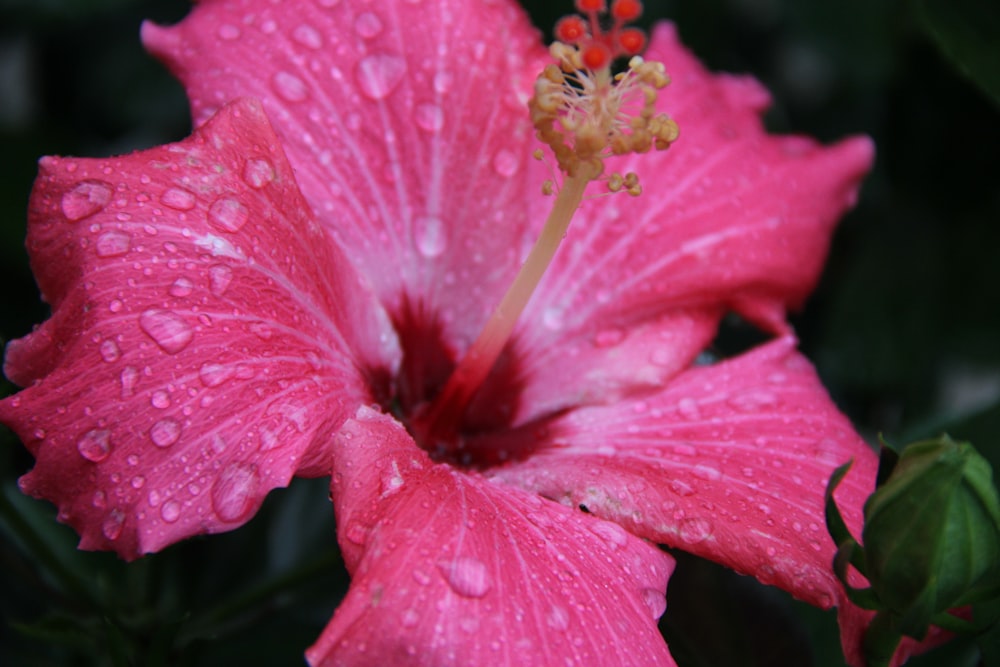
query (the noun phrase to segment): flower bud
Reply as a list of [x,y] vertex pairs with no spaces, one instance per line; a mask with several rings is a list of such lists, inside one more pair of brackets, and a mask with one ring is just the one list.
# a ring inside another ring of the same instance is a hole
[[1000,506],[989,463],[968,443],[957,443],[945,435],[937,439],[913,443],[905,448],[887,481],[866,502],[863,536],[865,573],[883,608],[897,617],[899,632],[921,639],[936,615],[996,595],[1000,584]]

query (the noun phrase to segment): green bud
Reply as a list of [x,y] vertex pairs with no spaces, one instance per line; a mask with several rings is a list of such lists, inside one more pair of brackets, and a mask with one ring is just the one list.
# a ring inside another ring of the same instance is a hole
[[935,617],[946,611],[996,596],[1000,590],[1000,504],[989,464],[969,443],[957,443],[945,435],[937,439],[913,443],[905,448],[887,481],[866,502],[863,536],[865,573],[881,605],[897,619],[899,632],[921,639]]

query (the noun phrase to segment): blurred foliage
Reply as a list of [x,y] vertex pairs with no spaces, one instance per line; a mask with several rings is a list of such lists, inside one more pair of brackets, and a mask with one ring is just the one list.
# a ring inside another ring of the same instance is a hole
[[[775,95],[767,121],[774,131],[805,133],[829,142],[852,132],[872,135],[880,154],[856,210],[841,224],[821,286],[796,323],[805,352],[815,361],[833,396],[866,435],[884,432],[895,441],[929,437],[942,430],[974,443],[1000,470],[1000,261],[1000,120],[997,4],[991,0],[845,0],[825,3],[794,0],[648,0],[646,21],[669,17],[696,54],[714,69],[754,73]],[[56,524],[51,506],[20,496],[15,481],[32,463],[14,437],[0,433],[0,665],[302,664],[302,650],[317,637],[349,583],[338,557],[325,481],[299,482],[271,497],[253,522],[235,532],[189,541],[127,566],[110,555],[76,552],[74,531]],[[184,0],[0,0],[0,141],[4,147],[0,195],[1,339],[20,337],[45,317],[23,251],[25,210],[38,156],[46,154],[107,155],[177,140],[190,129],[183,91],[142,49],[137,35],[142,19],[173,23],[189,11]],[[669,609],[660,624],[682,667],[791,665],[842,666],[835,618],[716,566],[683,555],[671,584]],[[910,663],[918,666],[979,664],[973,644],[955,642]],[[524,3],[543,29],[570,9],[570,1]]]

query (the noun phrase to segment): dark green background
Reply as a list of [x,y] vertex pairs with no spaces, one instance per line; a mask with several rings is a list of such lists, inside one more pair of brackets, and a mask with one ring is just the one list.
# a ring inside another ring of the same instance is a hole
[[[868,133],[878,143],[877,167],[866,183],[859,206],[840,226],[822,285],[796,322],[805,352],[814,360],[835,399],[869,438],[880,432],[897,444],[947,428],[956,438],[971,439],[998,466],[1000,419],[1000,111],[1000,4],[990,0],[839,0],[663,0],[647,3],[647,19],[669,17],[678,23],[683,38],[711,68],[753,73],[773,91],[776,103],[767,120],[773,130],[807,133],[829,142],[850,133]],[[325,481],[303,482],[274,494],[251,524],[231,534],[192,540],[127,566],[111,555],[75,552],[76,534],[55,522],[51,506],[20,496],[14,480],[31,466],[30,457],[9,433],[1,433],[0,460],[0,665],[302,664],[302,651],[317,637],[348,584],[337,551]],[[137,28],[143,18],[175,23],[189,10],[182,0],[0,0],[0,272],[0,336],[4,341],[23,335],[46,316],[27,266],[23,245],[26,202],[40,154],[107,155],[181,139],[190,130],[184,91],[140,47]],[[671,583],[669,609],[661,625],[681,666],[841,665],[834,617],[793,602],[785,595],[686,556]],[[975,647],[959,642],[918,662],[922,665],[976,665]],[[544,29],[571,7],[569,1],[525,3]],[[731,322],[718,345],[738,349],[753,334]]]

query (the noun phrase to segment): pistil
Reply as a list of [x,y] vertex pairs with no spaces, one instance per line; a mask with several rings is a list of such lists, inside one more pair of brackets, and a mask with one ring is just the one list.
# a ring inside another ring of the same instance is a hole
[[[605,173],[605,158],[668,148],[678,135],[677,124],[654,109],[657,93],[669,80],[661,63],[644,61],[637,55],[645,43],[645,35],[633,28],[622,28],[625,23],[638,17],[642,8],[639,0],[615,0],[611,6],[612,27],[602,32],[599,17],[607,8],[604,0],[577,0],[577,8],[588,20],[573,15],[556,24],[556,40],[550,50],[558,63],[547,66],[537,79],[529,108],[538,139],[550,147],[564,177],[541,234],[505,295],[434,401],[411,424],[423,447],[439,455],[454,454],[463,447],[459,433],[465,410],[491,371],[510,338],[520,316],[553,259],[590,182],[602,181],[609,191],[640,195],[641,188],[637,174]],[[630,57],[627,70],[614,76],[611,71],[612,60],[620,56]],[[557,191],[550,180],[542,188],[545,195]]]

